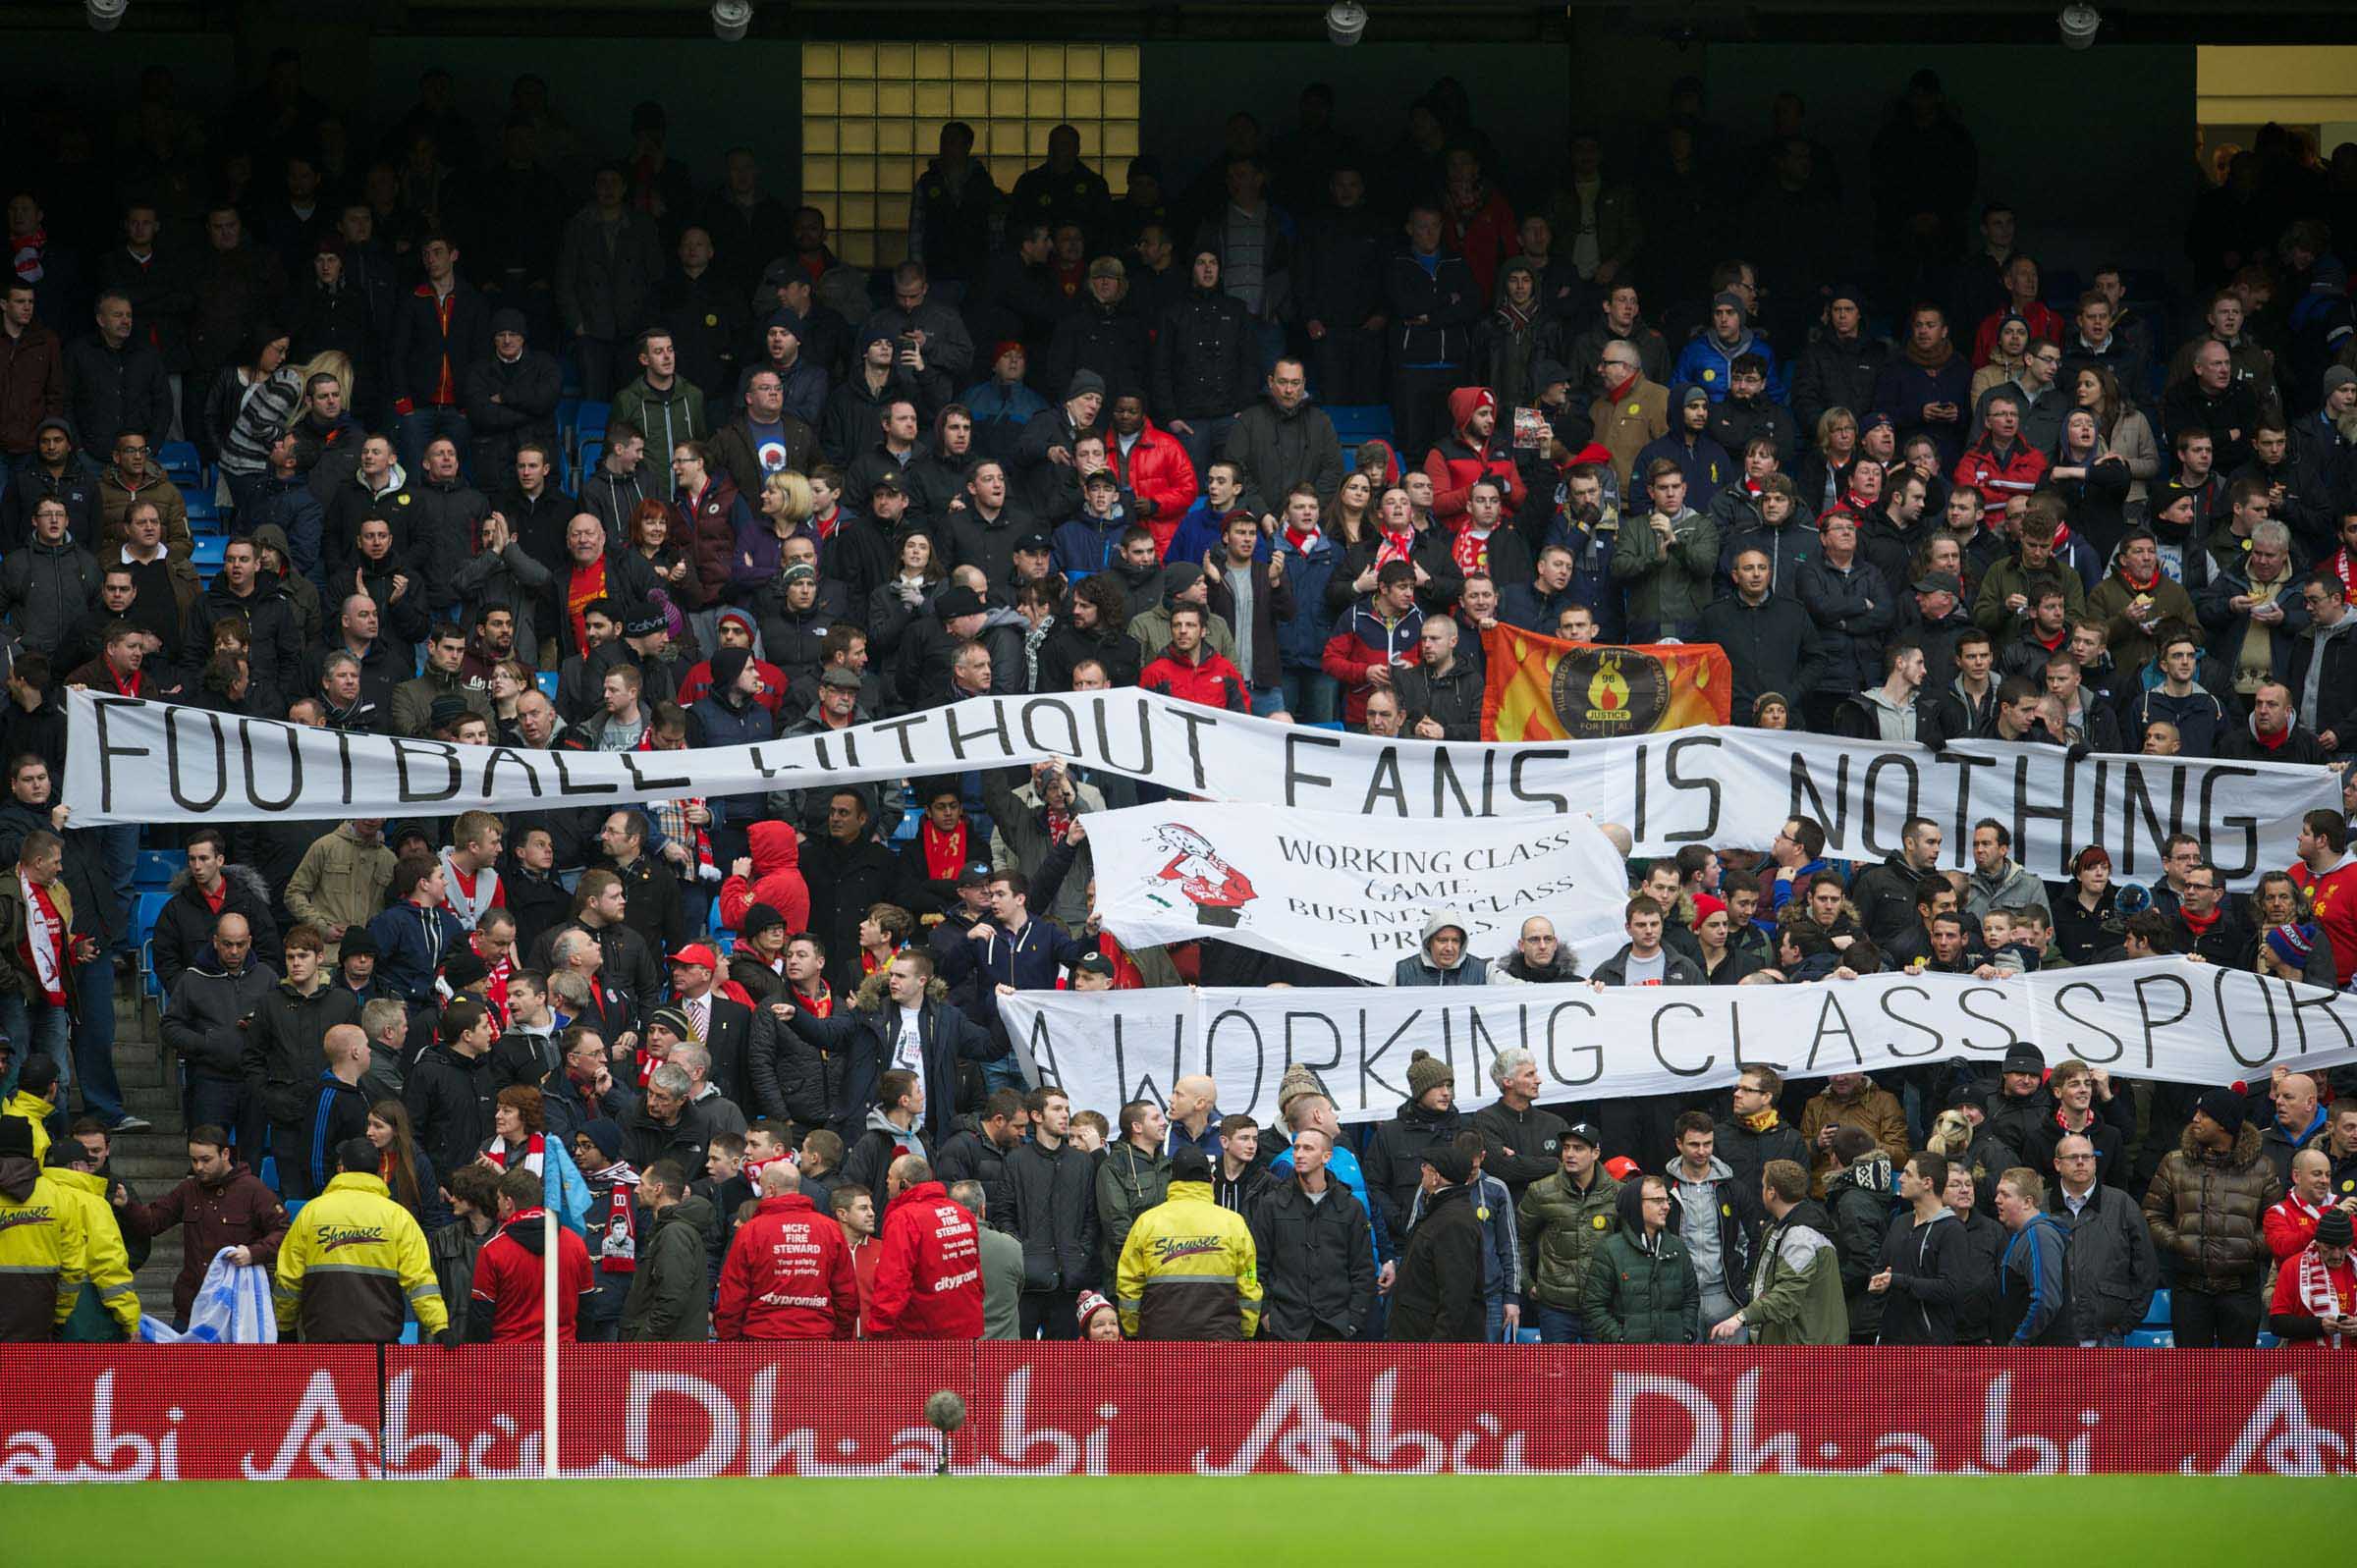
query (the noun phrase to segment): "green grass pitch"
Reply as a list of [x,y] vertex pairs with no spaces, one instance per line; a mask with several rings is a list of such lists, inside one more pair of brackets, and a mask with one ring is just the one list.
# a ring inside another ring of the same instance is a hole
[[1823,1564],[1871,1549],[1911,1564],[1988,1563],[1992,1540],[2070,1541],[2074,1564],[2247,1561],[2278,1547],[2296,1557],[2357,1527],[2357,1488],[2344,1479],[2012,1478],[1777,1478],[1146,1477],[1043,1481],[989,1479],[383,1483],[192,1483],[10,1488],[1,1502],[13,1561],[171,1562],[175,1568],[260,1568],[268,1563],[414,1564],[495,1541],[527,1546],[534,1560],[627,1561],[634,1568],[770,1560],[788,1543],[795,1560],[1039,1564],[1076,1553],[1136,1568],[1165,1562],[1199,1568],[1226,1552],[1308,1547],[1320,1563],[1467,1561],[1466,1550],[1527,1552],[1531,1563],[1623,1551],[1695,1564]]

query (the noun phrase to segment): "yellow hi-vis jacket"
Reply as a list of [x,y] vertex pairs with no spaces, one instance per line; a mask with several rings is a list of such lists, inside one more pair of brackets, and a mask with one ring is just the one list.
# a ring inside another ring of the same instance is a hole
[[[47,1170],[44,1175],[60,1189],[61,1196],[81,1213],[84,1249],[83,1279],[95,1290],[100,1307],[132,1338],[137,1340],[141,1314],[127,1251],[109,1199],[107,1179],[99,1174],[59,1167]],[[92,1318],[86,1332],[104,1333]]]
[[391,1343],[400,1339],[408,1310],[412,1310],[425,1335],[438,1334],[450,1325],[421,1227],[410,1212],[391,1199],[384,1181],[374,1174],[347,1172],[333,1176],[323,1194],[304,1205],[281,1245],[276,1264],[275,1308],[282,1335],[299,1328],[304,1342]]
[[1257,1329],[1262,1297],[1255,1242],[1242,1217],[1218,1205],[1208,1182],[1171,1182],[1165,1202],[1141,1214],[1125,1240],[1117,1268],[1117,1307],[1125,1335],[1155,1340],[1231,1341],[1251,1337]]
[[84,1213],[53,1176],[18,1157],[8,1162],[17,1171],[0,1173],[8,1187],[0,1187],[0,1342],[41,1342],[49,1340],[72,1314],[87,1271]]

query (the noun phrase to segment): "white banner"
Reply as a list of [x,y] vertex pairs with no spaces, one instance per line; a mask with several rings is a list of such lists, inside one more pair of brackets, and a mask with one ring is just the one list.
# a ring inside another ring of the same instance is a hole
[[1060,757],[1183,794],[1407,822],[1587,813],[1629,828],[1640,855],[1670,854],[1688,842],[1767,848],[1787,817],[1802,813],[1825,825],[1830,857],[1873,861],[1896,851],[1904,820],[1922,814],[1943,826],[1947,864],[1967,867],[1972,824],[1990,817],[2008,827],[2016,859],[2047,880],[2061,880],[2080,847],[2102,843],[2122,880],[2157,879],[2166,838],[2181,831],[2201,839],[2232,888],[2290,863],[2303,811],[2339,805],[2338,775],[2319,767],[2099,754],[2072,764],[2057,747],[1977,741],[1935,754],[1917,746],[1872,746],[1786,732],[1708,728],[1622,738],[1515,745],[1385,739],[1273,723],[1132,690],[967,700],[829,734],[685,752],[542,752],[338,732],[73,690],[66,797],[76,826],[417,816],[621,804],[691,793],[715,796],[972,771]]
[[1206,1072],[1218,1082],[1218,1108],[1271,1123],[1285,1068],[1298,1062],[1317,1072],[1346,1123],[1390,1118],[1403,1102],[1409,1054],[1421,1048],[1454,1066],[1459,1107],[1473,1109],[1497,1099],[1487,1071],[1496,1051],[1520,1046],[1535,1055],[1545,1103],[1701,1092],[1730,1085],[1746,1064],[1770,1064],[1791,1079],[1930,1064],[1960,1056],[1991,1077],[2014,1043],[2037,1044],[2051,1065],[2070,1055],[2130,1077],[2207,1085],[2265,1081],[2278,1060],[2305,1071],[2357,1061],[2357,997],[2176,958],[2041,972],[2001,983],[1942,975],[1888,974],[1809,985],[1597,990],[1585,985],[1472,989],[1197,990],[1171,988],[1095,993],[1024,992],[1000,999],[1000,1012],[1036,1081],[1064,1087],[1074,1107],[1112,1112],[1133,1098],[1164,1102],[1178,1077]]
[[1425,825],[1413,832],[1371,832],[1367,817],[1245,805],[1174,802],[1088,815],[1084,820],[1094,862],[1098,911],[1104,926],[1132,946],[1213,938],[1241,944],[1381,984],[1391,984],[1398,961],[1417,953],[1426,917],[1443,909],[1463,923],[1468,952],[1497,960],[1510,952],[1525,919],[1544,914],[1586,972],[1620,948],[1628,892],[1623,861],[1590,817],[1482,819]]

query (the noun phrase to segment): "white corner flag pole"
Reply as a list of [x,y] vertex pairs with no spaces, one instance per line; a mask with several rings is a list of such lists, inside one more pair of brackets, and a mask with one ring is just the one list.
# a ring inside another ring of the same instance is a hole
[[558,1297],[559,1226],[554,1205],[543,1203],[543,1291],[542,1296],[543,1361],[543,1459],[545,1479],[559,1478],[559,1337]]

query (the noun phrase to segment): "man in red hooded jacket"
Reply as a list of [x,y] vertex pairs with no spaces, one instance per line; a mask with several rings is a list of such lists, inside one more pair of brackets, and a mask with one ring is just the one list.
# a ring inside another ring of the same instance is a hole
[[1436,525],[1451,531],[1466,511],[1473,482],[1486,475],[1497,478],[1506,490],[1507,515],[1517,515],[1527,494],[1509,442],[1495,441],[1499,410],[1495,395],[1487,388],[1462,386],[1450,394],[1448,404],[1453,434],[1431,449],[1423,466],[1434,490],[1433,516]]
[[984,1294],[976,1218],[949,1197],[922,1155],[904,1155],[887,1168],[888,1203],[867,1306],[867,1322],[873,1338],[976,1339],[982,1333]]
[[761,1166],[759,1182],[761,1196],[755,1215],[736,1231],[721,1271],[713,1322],[720,1340],[847,1339],[853,1338],[862,1305],[856,1270],[840,1225],[799,1191],[799,1175],[792,1163],[781,1159]]

